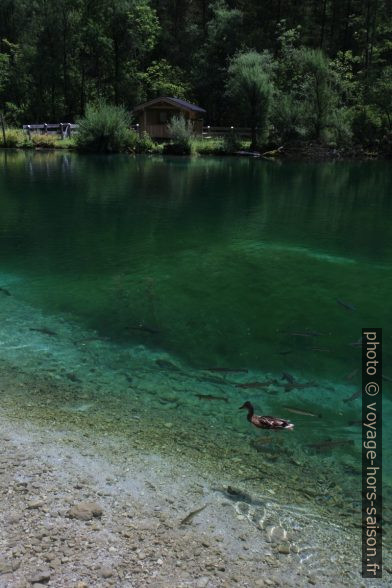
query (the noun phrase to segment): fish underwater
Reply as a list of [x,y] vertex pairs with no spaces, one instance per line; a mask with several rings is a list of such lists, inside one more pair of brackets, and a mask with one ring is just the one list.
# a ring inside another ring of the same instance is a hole
[[285,332],[285,334],[295,337],[300,337],[309,338],[322,336],[320,335],[322,334],[315,331],[303,331],[305,332],[299,331],[296,331],[292,332]]
[[235,368],[215,367],[209,367],[205,368],[202,368],[206,371],[209,371],[227,373],[246,373],[249,371],[245,368],[239,368],[235,369]]
[[207,400],[211,401],[212,400],[228,402],[228,398],[221,396],[217,396],[205,394],[196,394],[196,397],[200,399],[198,400]]
[[354,446],[354,440],[345,439],[337,440],[327,439],[322,441],[314,443],[307,445],[308,448],[315,450],[318,452],[324,452],[329,451],[336,448],[348,446]]
[[355,311],[356,309],[355,305],[352,304],[341,299],[337,298],[336,300],[337,304],[338,304],[347,310],[351,311]]
[[287,372],[283,372],[282,375],[282,380],[285,380],[291,384],[294,384],[296,381],[293,375]]
[[355,392],[349,397],[342,400],[344,401],[342,402],[346,403],[350,402],[362,396],[362,390],[359,390]]
[[191,512],[185,517],[180,521],[180,525],[186,525],[190,523],[196,515],[203,511],[208,505],[206,504],[201,507]]
[[125,328],[125,330],[135,330],[143,332],[152,335],[156,335],[160,333],[160,331],[159,330],[155,328],[150,326],[144,325],[141,323],[139,324],[130,326]]
[[349,381],[353,379],[358,373],[359,370],[358,369],[354,369],[353,371],[349,373],[345,376],[345,380]]
[[179,369],[175,364],[170,361],[162,359],[157,359],[156,361],[155,359],[155,363],[159,368],[164,369],[166,369],[174,371],[179,371]]
[[293,407],[284,406],[283,408],[289,412],[299,415],[312,417],[317,418],[322,418],[322,414],[316,414],[309,411],[307,411]]
[[269,380],[262,382],[257,382],[259,381],[251,382],[241,383],[234,385],[238,388],[242,388],[244,389],[251,388],[264,388],[269,386],[273,384],[278,384],[278,382],[277,381],[272,379],[273,380]]
[[31,328],[28,330],[32,331],[37,332],[48,335],[49,336],[56,336],[57,334],[56,332],[46,327],[41,327],[43,328],[36,327],[38,328]]

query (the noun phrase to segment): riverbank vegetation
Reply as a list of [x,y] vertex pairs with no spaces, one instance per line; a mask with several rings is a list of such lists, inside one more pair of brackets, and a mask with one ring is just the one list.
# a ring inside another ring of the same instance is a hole
[[102,100],[130,111],[136,104],[160,95],[178,96],[199,104],[207,110],[207,124],[223,126],[249,126],[252,130],[252,147],[270,148],[289,143],[316,142],[338,148],[356,147],[390,154],[392,141],[392,49],[390,39],[392,28],[392,7],[388,0],[335,0],[273,3],[262,0],[228,0],[168,2],[164,0],[103,0],[93,5],[85,0],[37,0],[33,5],[25,0],[7,0],[0,4],[0,106],[8,127],[20,127],[22,123],[72,121],[89,114],[88,106]]
[[47,149],[72,149],[76,147],[76,142],[72,139],[61,139],[59,136],[43,134],[32,134],[30,138],[24,131],[18,128],[10,127],[12,128],[5,128],[4,133],[0,130],[0,148],[15,148],[32,149],[36,148]]

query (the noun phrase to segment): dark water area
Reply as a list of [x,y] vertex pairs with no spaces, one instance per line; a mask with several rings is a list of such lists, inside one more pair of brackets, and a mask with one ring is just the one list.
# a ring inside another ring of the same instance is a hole
[[[197,367],[215,366],[269,370],[290,369],[300,373],[340,379],[360,365],[360,348],[355,346],[364,325],[388,326],[391,322],[392,278],[391,169],[387,162],[326,163],[322,164],[292,163],[279,164],[237,158],[81,157],[68,153],[0,153],[0,262],[3,271],[23,278],[14,289],[21,297],[51,312],[67,313],[114,340],[136,342],[168,351]],[[390,356],[390,334],[384,330],[384,360],[387,367]]]

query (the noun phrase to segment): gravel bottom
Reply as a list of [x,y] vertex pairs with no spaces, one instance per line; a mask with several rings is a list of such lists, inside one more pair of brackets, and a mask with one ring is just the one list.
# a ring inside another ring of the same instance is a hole
[[126,587],[152,586],[156,587],[279,586],[317,585],[317,578],[299,573],[290,578],[290,566],[278,559],[288,557],[290,546],[281,539],[277,553],[262,539],[256,526],[249,526],[248,518],[235,509],[237,505],[216,491],[211,491],[210,480],[196,475],[191,466],[166,462],[157,456],[130,455],[122,459],[111,459],[109,439],[101,443],[69,434],[65,441],[63,433],[48,431],[29,425],[14,427],[2,417],[0,429],[2,452],[0,460],[1,484],[1,502],[0,523],[3,530],[0,545],[0,587],[21,588],[47,586],[84,588],[117,586]]
[[[224,479],[219,485],[211,474],[203,474],[191,463],[130,451],[125,441],[115,437],[47,429],[5,415],[0,410],[0,436],[2,451],[0,459],[1,493],[0,527],[3,531],[0,540],[0,588],[20,588],[54,586],[58,588],[129,587],[194,587],[333,586],[372,586],[361,581],[359,573],[348,569],[348,539],[342,529],[335,529],[335,539],[342,554],[333,553],[327,567],[321,565],[332,539],[331,530],[323,553],[311,542],[313,525],[323,522],[293,509],[287,509],[287,516],[272,503],[248,500],[247,496],[230,495]],[[387,580],[377,586],[390,586]],[[313,565],[308,564],[312,555]]]
[[[33,310],[7,297],[2,318],[0,373],[0,588],[54,587],[58,588],[141,587],[195,588],[284,586],[351,587],[390,587],[392,570],[391,551],[384,550],[384,579],[363,582],[360,575],[360,484],[355,456],[348,452],[343,465],[333,453],[321,460],[318,455],[305,454],[296,436],[258,438],[242,417],[240,428],[232,417],[239,404],[238,389],[222,376],[185,371],[162,354],[152,354],[143,348],[116,348],[94,334],[82,332],[66,321],[56,321],[33,314]],[[358,495],[352,495],[353,479],[358,481]],[[385,500],[384,510],[388,520],[390,511]],[[388,528],[384,540],[391,542]],[[327,389],[322,394],[334,394]]]

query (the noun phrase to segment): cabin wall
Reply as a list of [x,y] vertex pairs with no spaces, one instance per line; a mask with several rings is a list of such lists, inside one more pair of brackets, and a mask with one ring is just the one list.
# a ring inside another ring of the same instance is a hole
[[198,118],[198,114],[190,111],[184,111],[180,109],[168,107],[150,107],[138,113],[137,117],[140,133],[145,131],[154,139],[170,139],[169,135],[167,125],[174,116],[184,116],[186,120],[191,120],[196,135],[202,135],[203,125],[203,120]]

